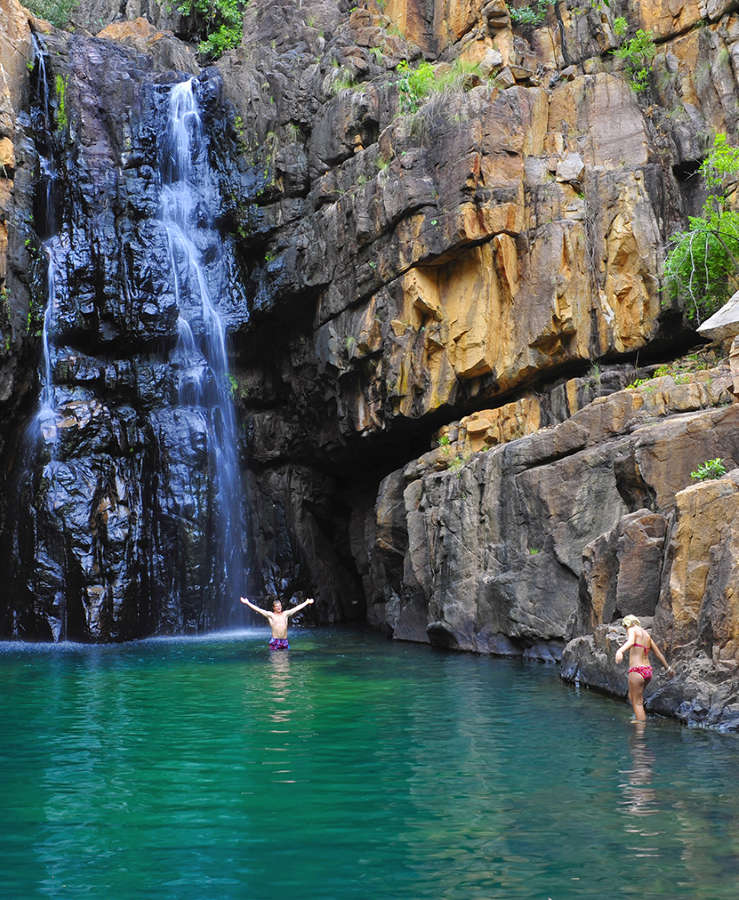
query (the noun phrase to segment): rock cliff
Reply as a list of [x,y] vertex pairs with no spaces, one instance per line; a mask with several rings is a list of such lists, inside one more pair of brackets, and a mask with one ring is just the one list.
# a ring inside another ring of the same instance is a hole
[[[245,10],[243,41],[208,69],[189,48],[193,23],[154,4],[79,4],[74,35],[48,29],[10,0],[0,0],[13,29],[0,47],[6,76],[0,149],[8,160],[0,200],[5,222],[27,220],[0,248],[0,278],[10,299],[3,325],[2,389],[4,500],[0,522],[15,588],[2,616],[4,634],[58,634],[59,598],[73,581],[77,596],[72,629],[92,640],[227,622],[230,608],[207,573],[209,526],[192,511],[182,528],[183,497],[198,490],[198,429],[166,404],[176,321],[152,210],[156,203],[157,85],[198,74],[210,137],[208,155],[218,193],[210,238],[228,246],[228,278],[215,289],[229,332],[248,521],[244,534],[251,591],[284,599],[315,591],[314,621],[364,619],[399,638],[470,650],[559,659],[568,640],[579,640],[577,664],[565,653],[564,673],[607,689],[584,661],[611,622],[627,611],[653,616],[657,636],[682,662],[681,688],[666,686],[652,704],[713,723],[733,721],[731,691],[710,703],[685,684],[730,683],[736,672],[736,538],[727,522],[736,497],[739,433],[727,344],[696,356],[701,341],[679,307],[660,290],[666,240],[705,200],[697,168],[717,131],[737,142],[739,15],[731,2],[543,4],[530,26],[500,0],[250,2]],[[31,221],[41,136],[30,114],[35,104],[30,30],[48,31],[50,85],[62,78],[70,133],[55,137],[69,247],[58,367],[67,473],[47,491],[41,464],[14,508],[11,488],[21,478],[24,429],[38,400],[34,369],[39,347],[27,313],[43,303],[43,264],[29,252],[44,236]],[[634,91],[616,49],[619,17],[654,34],[657,46],[646,90]],[[714,483],[691,486],[691,470],[719,456],[730,473]],[[426,65],[434,88],[424,94],[410,76]],[[18,508],[32,510],[18,528]]]

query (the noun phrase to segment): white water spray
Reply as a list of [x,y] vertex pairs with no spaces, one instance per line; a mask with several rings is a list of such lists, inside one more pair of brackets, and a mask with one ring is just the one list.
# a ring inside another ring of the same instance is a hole
[[[39,193],[43,199],[39,225],[48,236],[43,242],[42,248],[48,259],[47,277],[46,304],[41,332],[42,356],[39,374],[41,386],[39,405],[32,424],[35,435],[40,437],[47,446],[52,459],[55,455],[58,434],[53,373],[54,351],[54,328],[58,282],[63,264],[65,252],[57,230],[54,192],[57,175],[53,157],[42,153],[39,157],[40,180],[42,187]],[[39,65],[37,82],[45,132],[49,135],[53,131],[50,117],[45,48],[35,31],[32,35],[35,62]]]
[[[190,79],[172,86],[169,97],[168,128],[161,168],[162,186],[160,217],[167,233],[172,287],[178,309],[178,339],[173,360],[179,371],[178,385],[180,405],[201,411],[207,425],[212,518],[215,522],[214,545],[214,578],[228,592],[238,589],[243,570],[241,547],[241,489],[237,453],[237,430],[228,365],[226,330],[209,290],[206,266],[201,249],[204,230],[213,227],[208,201],[214,194],[211,171],[207,159],[207,143],[195,94],[195,81]],[[216,268],[224,264],[221,244],[216,241],[208,244],[207,266]]]

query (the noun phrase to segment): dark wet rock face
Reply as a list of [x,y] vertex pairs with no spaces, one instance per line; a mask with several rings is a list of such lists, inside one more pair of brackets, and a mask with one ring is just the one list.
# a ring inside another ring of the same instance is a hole
[[[232,558],[224,566],[223,493],[216,467],[215,434],[225,426],[214,402],[202,404],[188,396],[188,384],[200,384],[201,393],[216,396],[224,380],[198,351],[185,357],[179,332],[182,316],[189,315],[197,346],[207,343],[206,311],[195,297],[198,278],[230,319],[246,315],[229,246],[213,223],[220,217],[218,190],[206,180],[208,144],[193,146],[191,163],[204,187],[194,199],[192,237],[202,267],[196,272],[177,243],[172,246],[162,207],[162,183],[167,181],[167,121],[170,84],[182,75],[157,76],[149,59],[102,41],[75,37],[56,47],[47,74],[58,131],[50,141],[59,180],[53,221],[38,226],[51,237],[56,273],[49,330],[51,382],[55,415],[40,422],[33,412],[26,433],[18,438],[17,534],[10,553],[15,581],[5,632],[27,638],[118,640],[151,633],[199,630],[227,623],[242,582],[243,564]],[[221,116],[218,75],[209,71],[196,89],[205,119]],[[46,282],[41,263],[35,288],[37,306],[46,305]],[[242,521],[231,523],[243,540]],[[182,313],[177,305],[187,302],[194,308]]]

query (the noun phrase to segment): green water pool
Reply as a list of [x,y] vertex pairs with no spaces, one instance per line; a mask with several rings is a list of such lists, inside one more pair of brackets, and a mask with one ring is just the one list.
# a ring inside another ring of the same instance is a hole
[[373,634],[341,630],[294,631],[289,653],[269,653],[263,628],[236,634],[97,647],[0,645],[1,720],[0,898],[229,898],[317,900],[388,900],[615,897],[736,898],[739,875],[739,738],[686,728],[668,720],[654,718],[642,732],[634,731],[626,703],[563,685],[554,666],[433,651],[427,647],[389,642]]

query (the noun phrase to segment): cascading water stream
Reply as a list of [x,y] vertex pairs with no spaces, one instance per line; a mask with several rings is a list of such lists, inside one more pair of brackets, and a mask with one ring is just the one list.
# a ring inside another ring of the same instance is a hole
[[[167,234],[172,287],[178,310],[178,339],[172,362],[178,370],[179,405],[202,412],[207,424],[211,519],[214,524],[212,540],[212,575],[216,587],[232,598],[239,589],[243,571],[241,547],[241,489],[237,453],[238,441],[228,364],[226,329],[211,296],[203,251],[204,235],[212,226],[212,200],[215,190],[207,156],[208,146],[195,93],[195,81],[190,79],[173,85],[169,95],[167,132],[161,160],[162,186],[160,216]],[[220,241],[208,241],[207,266],[217,268],[223,264]]]
[[[42,438],[49,448],[50,456],[54,457],[57,437],[55,396],[53,376],[54,334],[54,318],[56,302],[58,277],[63,260],[64,252],[61,239],[57,232],[55,202],[56,168],[52,153],[44,145],[39,151],[40,186],[38,192],[40,207],[37,226],[40,235],[43,239],[42,249],[48,258],[46,302],[41,333],[42,345],[42,357],[39,375],[41,386],[39,406],[32,424],[34,439]],[[40,37],[33,31],[32,36],[34,59],[38,66],[38,100],[43,121],[44,134],[50,135],[53,131],[49,107],[49,93],[46,68],[46,51]]]
[[52,239],[48,239],[44,247],[48,257],[47,288],[47,305],[44,315],[42,331],[42,364],[40,374],[41,387],[40,402],[35,418],[35,422],[43,438],[51,447],[52,457],[57,434],[56,423],[56,412],[52,365],[54,305],[55,307],[57,262],[55,252],[56,248]]

